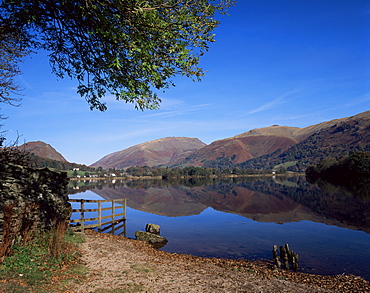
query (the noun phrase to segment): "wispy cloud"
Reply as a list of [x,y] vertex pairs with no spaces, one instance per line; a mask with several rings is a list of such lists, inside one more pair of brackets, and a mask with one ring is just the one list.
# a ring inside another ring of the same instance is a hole
[[354,99],[349,103],[346,104],[346,107],[356,106],[357,105],[369,102],[370,100],[370,93],[365,93],[367,94],[364,94]]
[[301,92],[301,90],[292,90],[272,100],[253,110],[248,112],[247,114],[252,114],[268,110],[286,102],[287,102],[286,97],[290,96],[299,92]]
[[[172,99],[165,98],[161,98],[161,102],[158,110],[150,111],[143,111],[146,113],[153,113],[146,116],[146,117],[157,116],[166,116],[166,113],[169,117],[173,116],[182,115],[183,110],[188,108],[183,100],[171,98]],[[127,103],[123,100],[117,100],[115,96],[108,94],[101,100],[107,104],[108,110],[133,110],[135,103]]]
[[[83,98],[80,97],[76,94],[64,92],[56,92],[49,91],[47,92],[43,92],[39,94],[29,95],[22,97],[21,106],[18,110],[21,114],[22,112],[25,117],[35,116],[46,115],[62,114],[80,112],[84,111],[84,112],[88,111],[88,106]],[[78,107],[75,105],[82,105],[82,107]]]
[[171,110],[178,109],[180,106],[181,108],[185,106],[185,102],[184,101],[180,99],[170,98],[161,98],[161,102],[160,109],[163,110]]
[[302,119],[307,118],[315,116],[316,113],[309,113],[307,114],[306,114],[290,116],[281,115],[277,116],[274,117],[274,120],[279,121],[298,120],[296,121],[304,120]]
[[275,107],[276,106],[286,101],[282,98],[277,98],[273,100],[264,104],[261,106],[253,110],[248,112],[247,114],[252,114],[268,110]]
[[[369,92],[352,99],[348,99],[348,95],[343,95],[343,99],[345,99],[349,100],[348,103],[338,103],[331,107],[324,108],[319,111],[316,111],[315,114],[319,114],[317,113],[323,114],[323,113],[336,111],[346,109],[346,110],[352,107],[353,107],[369,103],[370,101],[370,92]],[[329,118],[325,120],[329,120],[338,118],[342,118],[340,116],[339,117]],[[361,109],[360,111],[365,111],[365,110]],[[369,109],[365,107],[367,111]]]
[[152,114],[146,115],[146,117],[160,117],[165,118],[178,116],[183,115],[188,115],[193,113],[204,109],[210,106],[212,104],[198,104],[200,105],[187,106],[187,107],[183,105],[178,105],[177,109],[167,110],[160,110],[161,112],[154,113]]

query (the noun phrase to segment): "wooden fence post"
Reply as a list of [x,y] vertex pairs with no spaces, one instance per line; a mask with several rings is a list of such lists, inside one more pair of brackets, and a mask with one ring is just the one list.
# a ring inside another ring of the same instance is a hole
[[114,222],[115,218],[115,205],[114,200],[111,201],[112,205],[112,224]]
[[126,214],[127,210],[126,206],[127,208],[127,201],[125,197],[124,199],[124,219],[126,220],[127,219]]
[[[99,232],[102,232],[108,229],[112,229],[112,234],[117,230],[115,226],[119,226],[119,223],[124,222],[124,232],[126,236],[126,229],[127,203],[126,198],[122,199],[108,200],[95,200],[75,199],[71,199],[68,201],[73,202],[80,203],[80,209],[72,209],[72,213],[76,212],[80,213],[80,219],[74,219],[69,221],[71,225],[71,223],[79,223],[75,229],[79,230],[83,233],[85,228],[96,228],[97,226]],[[98,207],[93,209],[85,209],[85,203],[98,203]],[[85,213],[89,213],[90,212],[96,212],[98,213],[97,217],[91,218],[85,217]],[[122,207],[123,211],[116,214],[116,210],[121,208],[120,206],[116,207],[115,205],[117,201],[123,202]],[[111,209],[111,215],[103,216],[103,212]],[[103,207],[102,203],[111,202],[111,207]],[[85,224],[91,221],[97,221],[92,224]],[[110,218],[110,221],[104,222],[104,220]],[[103,225],[110,225],[109,226],[102,228]],[[116,217],[120,217],[121,216],[123,217],[116,219]]]
[[279,259],[278,251],[278,247],[277,245],[273,245],[273,258],[275,265],[278,269],[281,268],[281,263]]
[[98,230],[100,233],[101,227],[101,219],[102,221],[101,216],[102,218],[101,212],[102,214],[101,205],[101,201],[99,201],[98,204]]
[[81,206],[80,204],[81,208],[81,232],[84,233],[84,199],[81,199]]

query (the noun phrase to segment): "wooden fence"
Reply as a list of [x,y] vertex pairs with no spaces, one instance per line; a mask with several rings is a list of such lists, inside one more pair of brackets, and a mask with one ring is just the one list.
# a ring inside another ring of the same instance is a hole
[[[69,223],[72,229],[76,231],[84,232],[84,229],[93,228],[98,228],[98,232],[105,232],[111,229],[108,233],[114,234],[119,229],[123,228],[123,232],[118,234],[126,237],[126,198],[121,199],[105,200],[96,200],[74,199],[69,199],[69,202],[80,202],[80,209],[72,209],[72,213],[80,213],[79,219],[70,219]],[[85,209],[85,203],[97,203],[97,208],[93,209]],[[91,218],[85,218],[85,212],[97,212],[97,217]],[[111,206],[109,207],[102,208],[102,203],[106,202],[111,202]],[[110,215],[102,216],[102,211],[112,210]],[[86,222],[94,222],[97,221],[97,223],[91,224],[86,224]],[[115,213],[119,209],[124,210],[120,213]],[[122,218],[116,219],[116,217],[119,217],[122,216]],[[122,206],[116,206],[116,204],[120,204]],[[103,221],[107,219],[109,221]]]

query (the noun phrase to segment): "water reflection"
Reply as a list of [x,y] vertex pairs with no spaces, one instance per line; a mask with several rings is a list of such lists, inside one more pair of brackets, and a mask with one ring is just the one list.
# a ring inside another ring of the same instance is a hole
[[246,178],[172,180],[102,181],[80,182],[72,181],[70,185],[70,197],[92,199],[99,198],[106,199],[127,198],[127,237],[134,238],[134,231],[143,230],[148,222],[161,225],[161,235],[167,238],[169,242],[161,249],[169,252],[186,253],[200,256],[253,259],[272,259],[272,246],[287,243],[300,255],[300,266],[303,271],[321,274],[336,274],[347,273],[361,276],[370,280],[370,254],[368,249],[370,245],[370,199],[362,194],[356,196],[348,190],[326,183],[309,184],[304,177],[270,178],[261,178],[250,177]]
[[127,198],[128,206],[134,209],[154,214],[172,217],[195,215],[199,214],[208,207],[224,212],[237,214],[255,221],[275,223],[279,224],[306,220],[360,230],[370,233],[370,199],[365,197],[357,197],[347,190],[322,181],[315,185],[309,184],[304,177],[291,177],[265,178],[246,177],[240,178],[215,179],[207,178],[200,179],[150,180],[123,181],[119,180],[111,181],[80,182],[72,181],[70,187],[70,194],[91,190],[105,199]]

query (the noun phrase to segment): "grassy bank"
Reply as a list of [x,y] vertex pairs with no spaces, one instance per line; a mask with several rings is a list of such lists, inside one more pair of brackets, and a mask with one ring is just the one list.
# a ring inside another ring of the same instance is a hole
[[30,241],[26,244],[13,246],[10,255],[5,257],[0,265],[0,292],[33,292],[37,293],[48,292],[68,292],[68,289],[75,283],[83,280],[87,270],[80,262],[80,253],[78,252],[77,245],[85,240],[78,234],[60,229],[54,229],[48,232],[39,233]]

